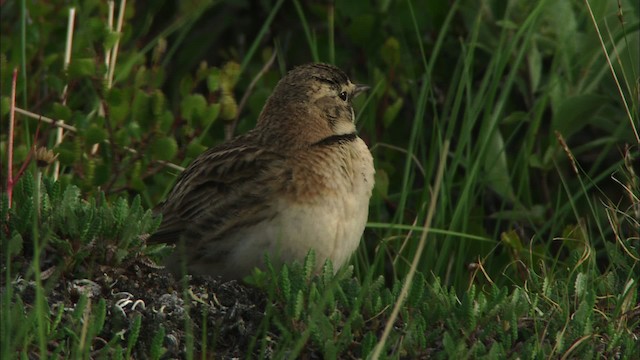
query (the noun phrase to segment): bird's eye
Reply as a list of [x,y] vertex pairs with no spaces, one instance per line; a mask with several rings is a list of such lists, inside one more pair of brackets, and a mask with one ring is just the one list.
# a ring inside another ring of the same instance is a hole
[[346,91],[342,91],[339,95],[339,96],[342,100],[347,101],[348,97],[348,95]]

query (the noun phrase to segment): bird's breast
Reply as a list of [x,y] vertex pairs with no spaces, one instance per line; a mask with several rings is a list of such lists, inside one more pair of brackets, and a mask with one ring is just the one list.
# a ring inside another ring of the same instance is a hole
[[241,271],[248,273],[253,266],[263,266],[264,253],[269,254],[270,259],[280,262],[302,261],[310,249],[314,249],[316,256],[316,270],[319,271],[326,260],[331,260],[335,270],[343,266],[357,248],[368,218],[369,201],[373,187],[374,175],[373,161],[370,153],[364,142],[359,139],[336,147],[325,147],[306,154],[292,157],[292,161],[283,172],[286,184],[280,189],[281,193],[274,198],[271,208],[274,215],[252,226],[243,228],[231,235],[226,241],[237,246],[228,254],[225,265],[229,272],[238,271],[238,263],[245,267]]
[[331,195],[366,198],[367,204],[374,184],[374,170],[372,157],[365,143],[359,137],[354,140],[343,144],[336,144],[332,146],[319,147],[291,158],[291,173],[285,190],[287,198],[296,203],[314,203],[321,202]]
[[280,220],[284,224],[288,224],[289,233],[282,238],[298,238],[287,246],[283,258],[293,259],[303,257],[310,248],[314,248],[320,266],[327,258],[331,259],[336,269],[343,265],[357,248],[366,224],[370,199],[374,182],[374,170],[372,157],[365,143],[357,137],[353,142],[319,149],[308,156],[307,161],[299,161],[296,165],[291,179],[292,185],[286,201],[281,202]]

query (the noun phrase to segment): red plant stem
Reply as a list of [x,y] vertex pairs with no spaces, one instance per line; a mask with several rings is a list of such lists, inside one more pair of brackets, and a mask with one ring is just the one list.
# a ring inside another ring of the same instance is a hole
[[[33,145],[27,154],[26,158],[15,176],[12,180],[13,184],[16,184],[26,170],[31,160],[35,157],[36,147],[37,146]],[[37,125],[34,137],[34,145],[36,142],[36,138],[37,140],[39,136],[40,124]]]
[[12,85],[10,105],[9,121],[8,154],[7,153],[8,160],[7,187],[8,203],[8,207],[11,208],[12,202],[12,192],[14,183],[12,170],[13,164],[13,146],[14,134],[15,112],[16,87],[18,71],[17,67],[13,70]]

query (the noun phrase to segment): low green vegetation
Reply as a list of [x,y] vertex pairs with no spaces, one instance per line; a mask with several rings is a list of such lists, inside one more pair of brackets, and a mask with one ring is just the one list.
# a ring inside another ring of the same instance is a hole
[[[607,358],[634,359],[640,357],[640,156],[639,119],[640,7],[635,1],[573,1],[377,1],[302,2],[268,1],[127,2],[118,33],[118,2],[109,28],[109,2],[90,0],[77,4],[69,64],[64,59],[69,13],[68,2],[31,3],[23,0],[2,3],[0,54],[2,194],[0,205],[1,358],[446,358]],[[183,166],[208,147],[251,129],[267,96],[287,68],[310,61],[332,62],[372,89],[356,103],[360,134],[372,148],[377,172],[367,231],[350,265],[334,275],[329,262],[315,275],[313,252],[302,263],[258,271],[243,284],[196,277],[176,281],[157,266],[169,248],[147,245],[144,238],[159,225],[151,210],[166,195]],[[65,121],[64,136],[58,140],[60,120]]]

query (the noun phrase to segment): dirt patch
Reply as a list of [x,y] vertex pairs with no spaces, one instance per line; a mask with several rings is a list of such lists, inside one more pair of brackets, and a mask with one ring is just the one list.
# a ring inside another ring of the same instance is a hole
[[[133,350],[132,357],[142,359],[148,358],[152,344],[158,333],[164,331],[162,342],[164,350],[163,358],[185,358],[188,350],[193,350],[196,358],[200,358],[200,351],[206,351],[218,358],[245,358],[249,349],[252,336],[256,334],[264,315],[266,297],[262,291],[234,281],[224,283],[209,277],[189,277],[183,281],[177,281],[164,270],[151,267],[140,261],[121,268],[101,268],[98,276],[92,279],[50,279],[44,283],[52,287],[46,290],[47,301],[53,317],[62,306],[63,312],[61,326],[75,322],[72,318],[82,294],[86,294],[93,309],[103,298],[106,304],[106,314],[103,328],[91,343],[91,357],[101,357],[114,351],[114,345],[118,344],[126,348],[136,318],[140,317],[141,326],[138,340]],[[35,300],[35,283],[18,279],[12,283],[14,291],[22,300],[29,311]],[[52,350],[59,347],[59,342],[48,344]],[[37,349],[30,355],[37,356]],[[69,341],[68,337],[58,341]]]

